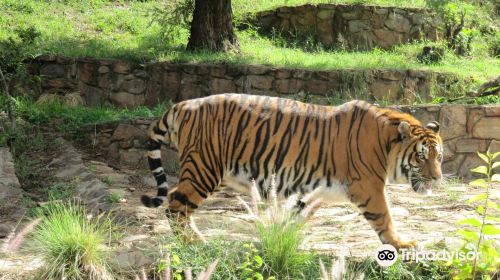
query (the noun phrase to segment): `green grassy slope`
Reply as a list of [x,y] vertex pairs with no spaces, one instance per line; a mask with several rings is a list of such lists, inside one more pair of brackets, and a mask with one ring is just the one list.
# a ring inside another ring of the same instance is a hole
[[[61,1],[13,0],[0,0],[0,40],[15,35],[15,29],[35,26],[42,34],[36,45],[30,52],[34,55],[49,53],[76,57],[123,58],[144,61],[201,62],[248,63],[315,69],[362,68],[375,68],[420,69],[451,72],[463,76],[472,76],[478,81],[483,81],[500,73],[500,59],[490,57],[484,43],[479,41],[474,43],[474,53],[470,58],[458,57],[449,52],[441,63],[432,65],[421,65],[416,60],[416,55],[424,43],[418,43],[401,46],[391,51],[375,50],[367,52],[348,52],[344,51],[330,52],[319,50],[306,52],[298,48],[288,48],[280,47],[276,40],[262,37],[252,30],[238,32],[242,50],[240,54],[216,54],[199,52],[195,53],[184,51],[188,36],[188,31],[182,28],[176,36],[165,36],[160,25],[154,19],[155,9],[164,7],[161,1],[119,1],[115,2],[103,0],[82,1],[70,0]],[[322,3],[326,2],[345,3],[356,3],[419,7],[424,7],[426,2],[422,0],[412,1],[390,0],[353,0],[335,1],[315,0],[311,1],[297,0],[233,0],[233,9],[236,16],[253,11],[268,9],[281,5],[297,5],[303,3]]]

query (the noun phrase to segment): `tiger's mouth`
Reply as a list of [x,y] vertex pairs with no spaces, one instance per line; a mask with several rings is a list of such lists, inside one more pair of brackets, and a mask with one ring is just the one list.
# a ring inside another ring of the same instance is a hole
[[437,183],[433,180],[424,178],[413,177],[415,178],[411,178],[411,185],[413,190],[418,193],[431,194],[433,186]]

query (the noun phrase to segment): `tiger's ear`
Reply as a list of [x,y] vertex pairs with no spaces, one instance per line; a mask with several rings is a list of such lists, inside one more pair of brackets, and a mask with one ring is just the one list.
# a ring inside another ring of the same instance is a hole
[[398,132],[400,133],[401,137],[405,143],[408,139],[410,139],[412,135],[410,128],[410,124],[409,123],[405,121],[401,121],[399,125],[398,126]]
[[439,133],[440,129],[440,126],[438,122],[434,121],[433,122],[429,122],[426,126],[426,128],[431,130],[436,133]]

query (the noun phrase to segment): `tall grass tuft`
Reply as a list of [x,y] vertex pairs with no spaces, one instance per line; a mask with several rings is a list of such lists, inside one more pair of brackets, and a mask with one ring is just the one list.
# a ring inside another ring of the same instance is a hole
[[275,275],[280,279],[295,279],[302,278],[306,275],[311,275],[305,270],[309,270],[315,265],[311,265],[316,259],[314,254],[304,251],[299,248],[304,241],[304,236],[303,231],[307,215],[312,214],[312,211],[304,215],[299,215],[292,209],[295,204],[297,197],[291,197],[286,202],[280,203],[278,198],[275,181],[275,177],[273,175],[268,192],[268,199],[264,203],[254,181],[252,185],[250,205],[240,199],[246,208],[253,217],[258,239],[257,247],[264,261],[264,273],[269,276]]
[[52,202],[43,207],[38,216],[43,217],[41,222],[33,233],[33,249],[44,257],[45,265],[38,274],[39,279],[89,279],[93,280],[102,279],[112,279],[108,263],[106,246],[108,241],[109,232],[113,229],[112,220],[107,216],[93,217],[89,215],[84,207],[74,202],[62,203]]

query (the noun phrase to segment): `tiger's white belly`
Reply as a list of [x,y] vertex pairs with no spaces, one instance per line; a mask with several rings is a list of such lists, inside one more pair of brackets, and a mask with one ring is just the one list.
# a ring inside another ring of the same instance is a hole
[[[331,184],[327,186],[327,179],[320,180],[319,184],[314,188],[313,184],[304,184],[300,186],[301,190],[304,195],[301,200],[305,203],[313,202],[318,200],[322,203],[338,203],[348,201],[347,190],[347,185],[341,183],[335,180],[330,180]],[[249,180],[249,176],[241,173],[236,176],[228,172],[223,178],[221,185],[231,188],[240,193],[247,195],[251,195],[253,181]],[[286,198],[285,193],[287,185],[291,185],[291,182],[283,182],[284,186],[279,193],[277,193],[278,198],[282,199]],[[263,182],[268,191],[273,183],[272,178],[268,178]],[[275,178],[274,184],[280,185],[279,178]],[[295,193],[299,195],[299,192]]]

